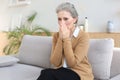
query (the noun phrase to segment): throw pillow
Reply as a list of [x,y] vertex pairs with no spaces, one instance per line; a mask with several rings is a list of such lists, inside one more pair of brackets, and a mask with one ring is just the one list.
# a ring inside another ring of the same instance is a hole
[[16,64],[19,60],[20,59],[10,56],[0,56],[0,67],[3,67],[12,65]]
[[90,46],[88,52],[88,58],[92,66],[94,77],[97,79],[101,79],[99,80],[104,79],[106,80],[110,78],[110,70],[112,58],[113,53],[114,41],[115,40],[111,39],[105,38],[107,39],[91,39],[90,42]]
[[22,40],[22,41],[18,54],[18,58],[19,58],[21,63],[23,63],[33,65],[42,67],[47,68],[49,68],[51,66],[50,63],[50,58],[52,43],[52,37],[44,36],[37,36],[29,35],[25,35]]

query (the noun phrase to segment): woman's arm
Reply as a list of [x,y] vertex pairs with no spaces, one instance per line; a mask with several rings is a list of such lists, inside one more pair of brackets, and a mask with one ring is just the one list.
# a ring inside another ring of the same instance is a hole
[[52,51],[51,54],[50,60],[52,64],[56,67],[60,67],[62,64],[62,53],[63,49],[62,45],[62,41],[59,37],[58,34],[55,34],[53,37]]
[[67,63],[67,64],[69,67],[73,67],[82,61],[85,56],[87,56],[88,47],[89,41],[89,36],[85,33],[82,32],[80,35],[82,36],[79,37],[78,35],[79,39],[77,41],[77,46],[76,44],[74,51],[72,48],[72,44],[70,39],[68,38],[67,38],[63,40],[64,44],[63,42],[64,48],[64,53]]

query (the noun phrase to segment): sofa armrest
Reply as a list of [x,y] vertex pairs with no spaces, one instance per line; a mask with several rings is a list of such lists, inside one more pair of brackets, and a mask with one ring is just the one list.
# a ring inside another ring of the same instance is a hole
[[12,56],[6,55],[2,56],[0,56],[0,67],[4,67],[16,64],[19,60],[19,59]]
[[113,56],[111,65],[111,69],[110,73],[111,77],[113,77],[119,74],[120,74],[120,48],[116,47],[113,49]]
[[14,54],[8,55],[10,56],[18,58],[18,53]]

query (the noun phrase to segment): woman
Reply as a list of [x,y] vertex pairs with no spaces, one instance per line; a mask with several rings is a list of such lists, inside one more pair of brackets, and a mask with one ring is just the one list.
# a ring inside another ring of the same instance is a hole
[[91,67],[88,61],[87,55],[89,43],[89,38],[88,34],[83,31],[80,30],[78,26],[77,28],[78,14],[73,4],[67,2],[59,5],[56,10],[57,16],[58,16],[59,32],[55,33],[53,37],[53,42],[52,51],[50,59],[51,63],[56,68],[52,69],[45,69],[41,71],[41,74],[37,80],[93,80],[94,77],[93,76]]

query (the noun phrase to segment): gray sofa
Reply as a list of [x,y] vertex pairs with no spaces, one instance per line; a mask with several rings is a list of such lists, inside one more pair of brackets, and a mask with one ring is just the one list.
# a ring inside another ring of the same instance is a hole
[[[13,56],[10,55],[6,56],[0,56],[0,80],[36,80],[39,75],[40,75],[40,71],[45,68],[52,68],[52,66],[49,61],[50,54],[51,50],[52,42],[52,37],[44,36],[37,36],[25,35],[22,40],[22,43],[19,50],[18,54]],[[109,39],[105,38],[107,39],[90,39],[90,45],[88,53],[88,57],[89,61],[90,62],[93,69],[93,73],[95,77],[95,80],[120,80],[120,48],[114,48],[114,41],[113,39]]]

